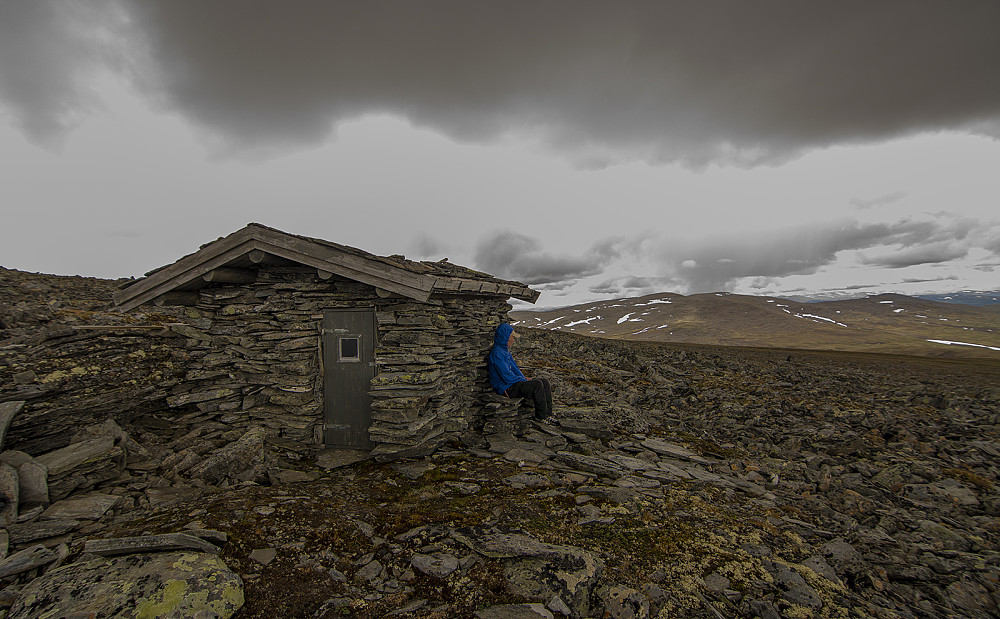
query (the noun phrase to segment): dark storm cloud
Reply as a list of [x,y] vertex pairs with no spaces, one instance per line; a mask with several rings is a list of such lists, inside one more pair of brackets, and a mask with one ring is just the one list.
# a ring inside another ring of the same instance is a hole
[[970,248],[947,242],[942,242],[926,245],[916,246],[871,257],[864,255],[860,257],[860,262],[866,265],[899,268],[923,264],[929,264],[945,262],[965,257]]
[[663,265],[685,281],[688,293],[726,290],[738,280],[747,277],[780,277],[795,274],[810,274],[834,260],[839,252],[882,244],[883,240],[894,235],[887,224],[861,225],[853,221],[835,225],[819,224],[769,232],[765,234],[710,238],[696,244],[673,241],[665,243],[658,254]]
[[593,293],[606,295],[637,296],[676,289],[678,285],[683,283],[672,277],[631,277],[613,278],[592,286],[588,290]]
[[4,0],[0,5],[0,105],[6,107],[15,125],[32,141],[47,146],[53,146],[89,112],[100,105],[98,96],[87,88],[86,80],[96,66],[110,60],[107,46],[100,38],[98,30],[103,23],[110,27],[114,22],[114,14],[110,12],[108,2],[101,0],[83,4],[45,0],[18,1]]
[[[811,148],[846,142],[868,141],[931,130],[964,130],[1000,137],[1000,81],[995,78],[1000,50],[1000,3],[990,1],[860,0],[821,3],[780,0],[694,2],[565,0],[477,3],[455,0],[335,2],[308,0],[286,3],[258,0],[119,0],[128,25],[108,35],[109,26],[93,31],[118,45],[119,61],[159,105],[179,113],[235,149],[267,151],[318,143],[330,137],[337,123],[372,111],[398,114],[461,140],[486,140],[511,131],[525,133],[592,165],[619,159],[681,160],[694,164],[716,161],[753,163],[781,161]],[[30,134],[55,136],[72,124],[65,120],[87,108],[81,87],[80,37],[60,26],[81,3],[32,0],[4,4],[1,90],[12,115]]]
[[950,276],[935,278],[904,278],[901,283],[924,283],[946,281],[956,281],[959,279],[957,275],[950,275]]
[[590,251],[582,256],[557,255],[545,250],[539,240],[511,231],[505,231],[496,234],[482,241],[475,250],[474,262],[476,267],[500,277],[512,279],[528,284],[545,284],[562,283],[599,273],[613,257],[609,254]]
[[567,281],[557,282],[532,286],[539,291],[562,291],[572,287],[575,282],[574,280],[565,280]]

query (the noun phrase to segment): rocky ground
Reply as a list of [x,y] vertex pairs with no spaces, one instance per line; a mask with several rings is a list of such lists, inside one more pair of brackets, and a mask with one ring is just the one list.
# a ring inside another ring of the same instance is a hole
[[[883,356],[627,343],[527,330],[514,353],[528,374],[549,377],[556,391],[557,424],[494,422],[428,458],[379,464],[354,453],[312,451],[254,434],[237,437],[199,423],[196,415],[162,421],[155,411],[108,421],[92,410],[93,424],[72,429],[67,453],[34,442],[36,454],[20,451],[30,438],[17,424],[19,404],[51,366],[27,376],[31,364],[53,363],[45,354],[67,326],[101,321],[98,293],[90,304],[61,297],[63,278],[43,282],[50,290],[12,304],[33,278],[7,270],[0,286],[5,331],[0,332],[0,359],[7,364],[0,404],[15,419],[0,461],[27,476],[37,462],[47,467],[51,504],[25,501],[8,518],[9,555],[0,562],[0,602],[12,617],[59,616],[55,601],[80,596],[86,582],[115,580],[108,574],[158,573],[181,565],[190,575],[179,598],[205,600],[204,613],[241,617],[559,617],[994,617],[1000,602],[1000,364]],[[33,398],[68,398],[74,391],[62,386]],[[266,446],[270,457],[260,462],[244,455]],[[162,594],[146,612],[167,608],[171,600]]]

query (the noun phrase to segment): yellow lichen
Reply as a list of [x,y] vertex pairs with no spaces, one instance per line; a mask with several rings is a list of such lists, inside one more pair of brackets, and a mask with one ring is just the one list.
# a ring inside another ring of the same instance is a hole
[[188,591],[188,583],[182,580],[168,580],[162,589],[153,596],[141,601],[136,608],[136,618],[141,619],[150,619],[166,615],[172,611],[176,611],[177,607],[186,599]]
[[783,615],[791,619],[811,619],[814,615],[812,610],[803,606],[792,604],[791,606],[783,611]]

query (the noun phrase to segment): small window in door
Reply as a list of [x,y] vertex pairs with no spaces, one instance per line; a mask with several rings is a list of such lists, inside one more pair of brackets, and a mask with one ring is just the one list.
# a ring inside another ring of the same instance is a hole
[[339,338],[339,361],[344,362],[360,362],[360,337],[353,336],[351,337],[343,337]]

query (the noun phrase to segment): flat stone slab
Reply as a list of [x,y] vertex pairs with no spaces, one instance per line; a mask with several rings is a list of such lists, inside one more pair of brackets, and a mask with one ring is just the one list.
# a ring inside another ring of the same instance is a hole
[[320,468],[327,470],[344,467],[370,458],[370,452],[362,450],[340,449],[328,449],[319,452],[316,457],[316,465]]
[[114,438],[107,436],[82,441],[37,457],[36,460],[47,467],[50,478],[70,471],[82,465],[100,460],[111,455],[114,450]]
[[685,460],[703,464],[709,464],[708,460],[699,455],[687,448],[677,444],[653,438],[648,438],[641,442],[642,446],[658,454],[663,455],[681,460]]
[[96,520],[100,518],[120,500],[119,496],[97,493],[93,493],[82,497],[61,500],[54,503],[41,514],[42,519],[83,519]]
[[632,471],[640,471],[649,470],[657,468],[657,464],[642,459],[619,454],[612,454],[604,457],[605,459]]
[[[687,466],[678,461],[671,462],[667,461],[661,461],[658,464],[660,470],[675,478],[684,479],[693,479],[693,475],[689,471]],[[652,471],[648,471],[643,473],[647,475]]]
[[10,541],[17,544],[23,544],[34,541],[59,536],[79,528],[82,524],[76,519],[59,519],[57,520],[45,520],[21,524],[12,525],[8,528]]
[[599,476],[615,479],[623,477],[625,473],[621,467],[602,458],[594,457],[567,451],[559,451],[553,459],[573,469],[587,472],[595,474]]
[[4,578],[31,570],[51,563],[56,560],[58,556],[56,552],[48,549],[44,546],[39,544],[20,551],[8,557],[0,562],[0,578]]
[[510,604],[493,606],[476,612],[475,618],[479,619],[553,619],[553,613],[546,609],[544,605],[539,603],[527,603],[525,604]]
[[96,557],[62,566],[43,575],[26,585],[10,610],[10,619],[24,619],[40,617],[204,617],[229,618],[244,605],[243,584],[239,576],[230,570],[217,555],[194,552],[169,552],[125,556],[112,558]]
[[199,537],[185,533],[171,533],[166,534],[104,539],[94,539],[86,541],[84,547],[84,552],[90,553],[102,556],[113,556],[145,552],[158,552],[176,550],[198,550],[211,553],[219,553],[219,548]]
[[179,487],[163,486],[165,487],[150,488],[146,489],[145,493],[152,506],[164,506],[169,505],[198,497],[202,492],[200,489],[192,487]]

